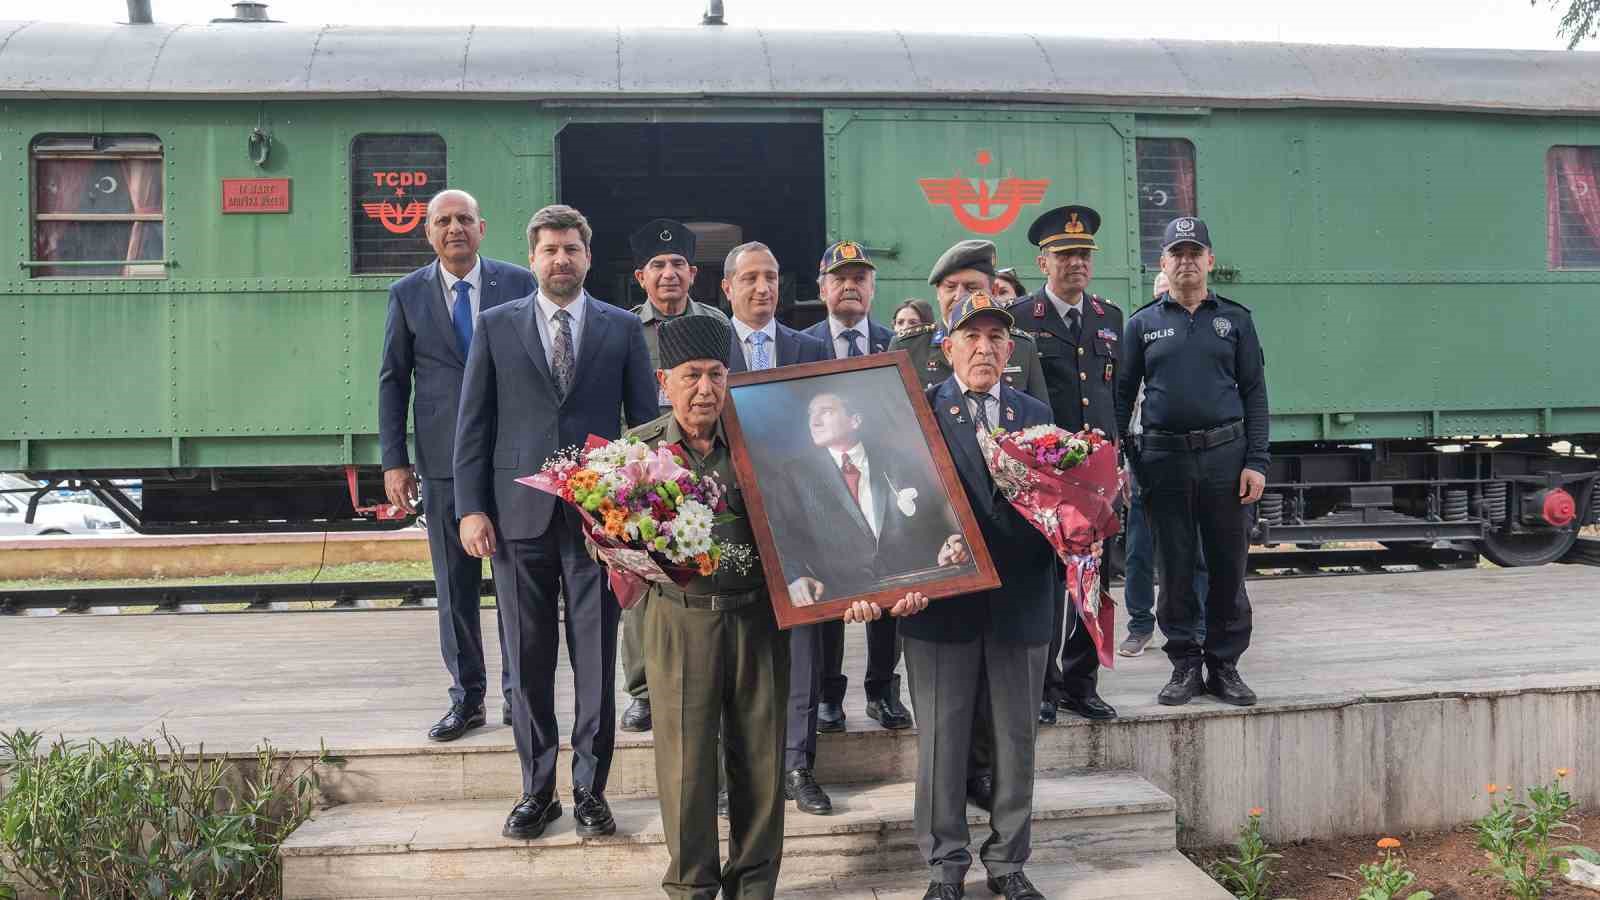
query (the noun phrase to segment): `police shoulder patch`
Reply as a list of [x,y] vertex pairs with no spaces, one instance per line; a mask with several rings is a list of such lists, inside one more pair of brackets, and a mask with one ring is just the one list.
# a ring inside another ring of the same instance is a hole
[[1232,322],[1224,316],[1218,315],[1212,319],[1212,325],[1214,330],[1219,337],[1226,338],[1233,328]]

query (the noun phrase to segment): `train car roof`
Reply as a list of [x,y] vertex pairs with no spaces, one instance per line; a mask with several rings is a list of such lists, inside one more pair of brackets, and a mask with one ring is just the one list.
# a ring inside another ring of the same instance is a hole
[[1587,52],[1442,49],[1157,40],[1107,40],[1031,34],[983,35],[765,30],[751,27],[591,28],[307,26],[288,24],[90,25],[0,20],[0,97],[39,99],[96,97],[170,99],[464,98],[492,100],[555,100],[741,98],[753,100],[825,98],[838,103],[921,99],[1172,106],[1300,106],[1459,109],[1522,114],[1590,114],[1600,111],[1600,59]]

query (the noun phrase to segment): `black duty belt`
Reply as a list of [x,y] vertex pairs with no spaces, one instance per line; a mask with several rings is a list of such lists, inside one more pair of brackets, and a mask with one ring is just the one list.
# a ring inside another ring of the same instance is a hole
[[655,592],[665,599],[687,608],[715,611],[724,611],[738,609],[764,598],[766,594],[765,590],[754,590],[745,592],[725,594],[709,594],[687,593],[673,585],[652,585]]
[[1141,438],[1141,449],[1176,450],[1203,450],[1225,445],[1245,435],[1245,427],[1242,421],[1237,421],[1208,429],[1183,432],[1172,432],[1149,429],[1145,429]]

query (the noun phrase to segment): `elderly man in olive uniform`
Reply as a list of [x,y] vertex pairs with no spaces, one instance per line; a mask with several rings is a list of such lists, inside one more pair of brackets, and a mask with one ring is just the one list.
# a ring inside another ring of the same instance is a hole
[[[1122,310],[1086,289],[1093,273],[1093,255],[1099,248],[1094,238],[1102,220],[1098,212],[1087,206],[1067,205],[1044,212],[1030,227],[1027,238],[1039,248],[1036,264],[1047,280],[1038,292],[1013,302],[1009,309],[1020,327],[1034,335],[1044,371],[1055,425],[1075,432],[1094,427],[1113,440],[1117,434],[1115,405],[1117,364],[1123,327]],[[1041,724],[1055,724],[1058,707],[1094,721],[1116,718],[1116,711],[1097,694],[1098,659],[1094,642],[1063,594],[1057,597],[1050,652],[1039,716]],[[1109,567],[1101,572],[1109,589]]]
[[[778,629],[760,562],[753,556],[746,571],[725,566],[711,575],[693,578],[683,587],[655,585],[645,599],[644,647],[647,673],[660,709],[654,728],[656,773],[665,838],[671,858],[662,888],[672,898],[762,900],[775,896],[782,849],[784,805],[782,778],[790,665],[788,635]],[[754,548],[753,534],[722,424],[734,329],[712,317],[683,316],[661,326],[659,383],[672,403],[670,413],[627,432],[652,447],[671,446],[698,476],[714,475],[725,488],[731,519],[712,528],[716,539]],[[729,858],[720,868],[717,812],[719,739],[725,751],[729,796]],[[895,604],[890,615],[912,615],[927,608],[927,597],[912,591]],[[845,613],[846,622],[867,622],[883,613],[874,605],[857,601]]]
[[[996,272],[996,246],[988,240],[963,240],[949,248],[934,265],[928,281],[936,290],[939,306],[938,321],[898,335],[890,345],[889,350],[906,350],[910,356],[912,365],[925,388],[943,383],[952,371],[941,350],[951,309],[959,297],[976,292],[992,293]],[[1016,348],[1003,374],[1003,383],[1049,403],[1045,379],[1032,335],[1014,328],[1011,333]]]
[[[629,236],[635,268],[634,277],[645,293],[647,302],[631,310],[642,322],[652,366],[659,368],[659,328],[665,322],[681,316],[706,316],[727,323],[726,315],[713,307],[694,300],[689,296],[698,270],[692,263],[696,248],[696,234],[683,224],[669,219],[654,219]],[[643,607],[636,606],[622,613],[621,654],[627,692],[631,699],[621,718],[620,726],[623,731],[642,732],[652,729],[652,710],[641,645]],[[657,389],[660,412],[667,412],[670,406],[665,389]]]

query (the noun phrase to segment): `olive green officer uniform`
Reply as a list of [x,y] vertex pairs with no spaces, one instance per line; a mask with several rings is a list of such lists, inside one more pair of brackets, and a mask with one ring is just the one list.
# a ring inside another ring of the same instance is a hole
[[[910,355],[912,364],[925,390],[943,383],[953,373],[941,347],[935,343],[935,336],[942,342],[944,335],[943,327],[930,324],[918,327],[896,337],[889,346],[889,351],[904,350]],[[1040,362],[1037,344],[1030,333],[1013,327],[1010,332],[1015,345],[1011,359],[1003,374],[1005,384],[1048,404],[1049,399],[1044,372]]]
[[[687,467],[699,475],[713,474],[727,490],[728,511],[736,518],[713,528],[714,538],[752,548],[751,564],[743,574],[726,565],[710,576],[696,577],[682,588],[654,585],[643,602],[643,659],[653,699],[655,764],[663,826],[671,858],[662,886],[668,897],[710,900],[718,895],[739,900],[774,897],[781,858],[785,801],[782,784],[790,660],[788,634],[778,629],[728,445],[719,424],[710,454],[701,457],[688,447],[671,412],[627,432],[652,446],[678,445]],[[730,831],[728,861],[719,867],[717,803],[719,735],[725,752]]]
[[[633,308],[630,312],[640,318],[644,328],[646,342],[653,368],[659,368],[659,354],[658,331],[660,324],[678,317],[664,315],[648,301]],[[727,316],[715,307],[690,299],[682,315],[696,316],[700,315],[716,317],[726,324],[729,323]],[[658,404],[664,412],[669,406],[664,396],[658,393]]]

